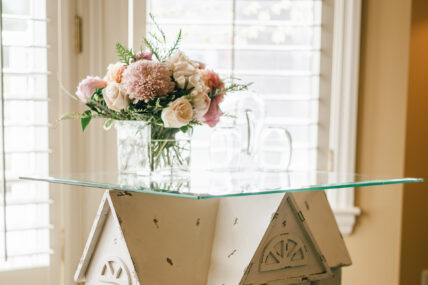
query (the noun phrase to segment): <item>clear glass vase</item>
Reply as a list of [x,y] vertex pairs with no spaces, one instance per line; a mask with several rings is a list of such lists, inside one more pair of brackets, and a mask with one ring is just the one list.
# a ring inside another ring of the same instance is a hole
[[179,175],[186,175],[190,170],[191,144],[191,134],[183,133],[178,129],[165,128],[155,125],[151,125],[141,121],[116,121],[115,125],[117,133],[118,169],[120,173],[127,174],[133,174],[149,176],[153,176],[158,175],[162,176]]

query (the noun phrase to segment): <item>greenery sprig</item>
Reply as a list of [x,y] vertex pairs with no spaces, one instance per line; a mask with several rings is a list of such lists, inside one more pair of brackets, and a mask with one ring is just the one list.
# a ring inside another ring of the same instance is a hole
[[180,29],[171,47],[167,47],[167,42],[165,33],[156,21],[153,15],[150,13],[149,15],[156,29],[157,33],[159,33],[160,37],[154,32],[150,32],[149,35],[151,37],[145,37],[143,40],[148,49],[152,52],[156,59],[161,62],[165,62],[176,50],[178,50],[180,44],[182,40],[182,30]]
[[135,61],[137,60],[136,55],[132,50],[133,49],[128,49],[118,42],[116,42],[116,49],[117,53],[121,60],[121,62],[127,65],[128,65],[133,62],[132,61],[132,60]]

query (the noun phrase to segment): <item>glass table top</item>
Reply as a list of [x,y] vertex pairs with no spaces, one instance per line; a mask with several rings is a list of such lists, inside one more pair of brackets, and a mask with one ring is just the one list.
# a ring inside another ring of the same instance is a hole
[[20,179],[98,188],[170,196],[194,199],[203,199],[253,195],[272,194],[301,191],[321,190],[347,188],[406,183],[424,182],[419,178],[395,178],[375,177],[366,175],[338,173],[319,171],[299,171],[267,172],[256,170],[249,170],[234,172],[220,172],[205,170],[192,170],[187,176],[151,177],[132,174],[121,174],[116,172],[70,174],[64,175],[40,175],[22,176]]

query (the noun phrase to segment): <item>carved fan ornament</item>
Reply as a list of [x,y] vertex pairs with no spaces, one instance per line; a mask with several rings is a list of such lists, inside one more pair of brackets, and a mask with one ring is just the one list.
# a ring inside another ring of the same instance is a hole
[[130,280],[129,273],[128,269],[124,263],[120,258],[116,257],[111,257],[106,259],[101,268],[99,276],[99,280],[102,284],[121,285],[131,285]]
[[260,271],[263,272],[278,270],[283,269],[290,267],[295,267],[305,265],[307,264],[306,259],[306,251],[303,243],[298,237],[288,233],[284,233],[277,236],[272,239],[268,243],[265,247],[260,261]]

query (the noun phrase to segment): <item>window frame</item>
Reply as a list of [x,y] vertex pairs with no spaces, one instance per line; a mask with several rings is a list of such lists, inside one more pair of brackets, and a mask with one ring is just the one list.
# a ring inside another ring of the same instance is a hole
[[[344,173],[355,173],[356,159],[357,121],[358,103],[359,62],[360,52],[361,12],[362,0],[355,0],[351,1],[343,0],[335,0],[334,7],[334,25],[332,67],[331,107],[330,118],[330,139],[329,170]],[[343,235],[350,235],[353,231],[356,222],[356,218],[361,212],[359,208],[355,206],[354,193],[353,187],[352,189],[336,191],[331,190],[326,191],[336,217],[338,224]]]
[[[321,75],[332,79],[325,82],[320,78],[319,115],[320,128],[328,129],[318,133],[318,142],[317,165],[318,169],[346,173],[355,173],[355,168],[357,121],[358,86],[361,18],[361,0],[348,1],[344,0],[324,0],[322,10],[323,29],[321,37],[321,53],[320,71]],[[337,191],[326,191],[340,229],[343,235],[348,235],[352,233],[357,217],[362,211],[354,205],[354,189]],[[128,41],[130,47],[138,48],[138,44],[133,40],[140,38],[140,34],[145,34],[145,27],[146,21],[145,17],[141,17],[142,11],[146,12],[146,1],[128,0],[128,10],[130,15]],[[324,22],[325,17],[329,17],[329,21]]]

